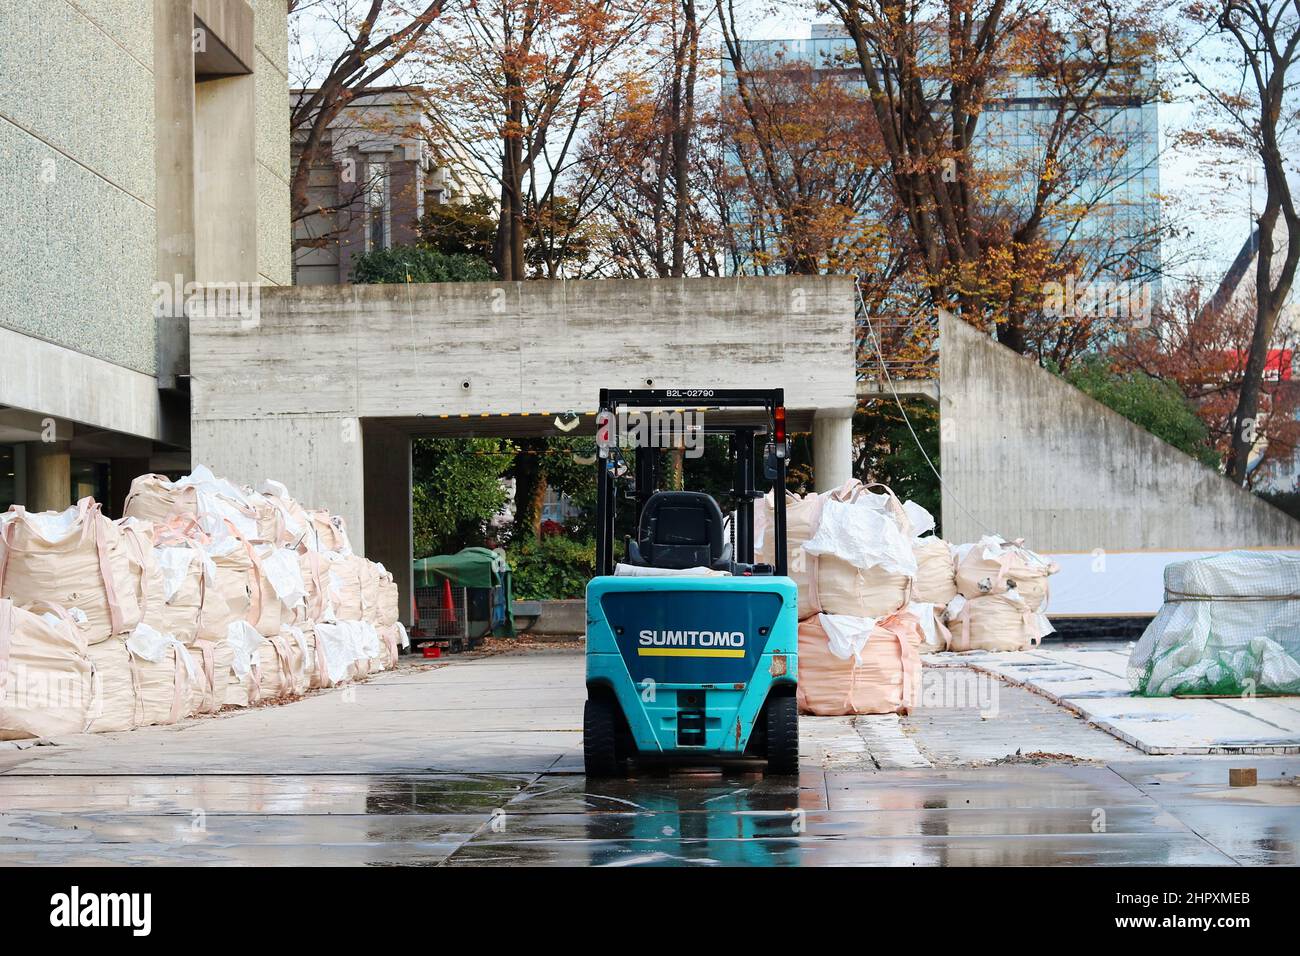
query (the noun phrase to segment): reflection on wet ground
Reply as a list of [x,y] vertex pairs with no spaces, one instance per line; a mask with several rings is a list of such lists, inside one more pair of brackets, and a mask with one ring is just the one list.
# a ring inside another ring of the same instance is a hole
[[796,779],[742,773],[662,775],[599,783],[571,773],[467,774],[161,775],[0,775],[0,863],[275,865],[279,864],[458,865],[971,865],[1300,864],[1300,759],[1255,759],[1260,786],[1237,790],[1227,787],[1228,760],[1164,758],[1111,764],[1017,764],[976,768],[841,772],[808,769]]

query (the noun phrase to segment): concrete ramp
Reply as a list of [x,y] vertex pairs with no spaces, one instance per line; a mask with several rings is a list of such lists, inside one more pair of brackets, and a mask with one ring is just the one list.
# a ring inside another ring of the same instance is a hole
[[1065,570],[1053,580],[1053,595],[1068,595],[1068,604],[1050,607],[1051,616],[1152,614],[1161,604],[1163,567],[1170,561],[1233,549],[1300,549],[1300,523],[1048,372],[955,317],[943,315],[940,328],[942,518],[944,537],[953,542],[973,541],[989,531],[1024,540],[1034,550],[1057,557]]

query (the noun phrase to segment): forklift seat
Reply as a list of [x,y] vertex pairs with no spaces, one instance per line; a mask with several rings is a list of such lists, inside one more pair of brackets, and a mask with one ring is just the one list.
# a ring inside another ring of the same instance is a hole
[[633,565],[675,570],[701,566],[716,570],[732,571],[732,548],[725,536],[722,512],[714,499],[706,493],[678,491],[661,491],[653,494],[647,501],[640,518],[637,540],[628,542],[628,561]]

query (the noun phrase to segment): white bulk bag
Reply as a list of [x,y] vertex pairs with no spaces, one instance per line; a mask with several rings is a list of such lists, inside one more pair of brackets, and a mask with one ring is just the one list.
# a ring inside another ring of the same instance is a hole
[[16,504],[0,518],[0,596],[11,598],[21,606],[45,601],[68,609],[77,608],[87,616],[87,641],[93,643],[130,632],[140,621],[140,610],[136,592],[136,579],[122,530],[102,514],[101,506],[88,496],[63,512],[30,513]]

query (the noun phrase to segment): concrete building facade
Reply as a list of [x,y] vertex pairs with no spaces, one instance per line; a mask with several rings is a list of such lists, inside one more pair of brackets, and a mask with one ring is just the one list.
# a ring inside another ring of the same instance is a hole
[[118,503],[133,475],[150,470],[181,471],[189,468],[188,333],[184,302],[207,285],[253,300],[256,286],[289,283],[287,0],[94,0],[47,0],[38,4],[0,3],[0,206],[7,214],[0,233],[0,343],[0,509],[17,502],[34,509],[63,508],[82,493]]

